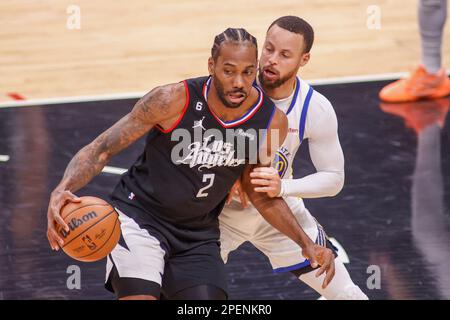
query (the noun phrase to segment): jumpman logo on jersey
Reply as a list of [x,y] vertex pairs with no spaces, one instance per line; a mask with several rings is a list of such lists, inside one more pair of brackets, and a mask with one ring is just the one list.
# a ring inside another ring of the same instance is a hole
[[198,127],[199,127],[206,131],[206,130],[203,125],[203,123],[202,125],[204,118],[205,120],[205,116],[203,116],[201,120],[195,121],[194,120],[194,124],[192,128],[194,129]]

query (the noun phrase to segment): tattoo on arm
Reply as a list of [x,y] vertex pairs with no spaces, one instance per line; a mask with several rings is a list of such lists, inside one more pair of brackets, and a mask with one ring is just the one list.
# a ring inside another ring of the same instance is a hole
[[147,131],[147,127],[138,121],[130,120],[132,116],[128,114],[114,125],[103,133],[88,145],[83,148],[73,157],[65,171],[64,176],[61,183],[64,189],[74,192],[86,185],[93,177],[100,173],[103,168],[108,162],[112,156],[122,150],[135,141]]
[[170,115],[171,111],[173,111],[172,105],[174,101],[174,99],[179,98],[180,93],[184,94],[184,85],[180,83],[178,84],[169,85],[157,87],[152,90],[148,93],[142,98],[138,101],[132,111],[136,116],[145,121],[156,122]]
[[181,111],[180,104],[185,102],[180,97],[180,93],[184,96],[184,88],[182,83],[180,92],[180,83],[166,86],[157,87],[147,94],[137,102],[132,111],[104,132],[88,145],[81,149],[72,159],[67,167],[62,180],[56,189],[60,188],[74,192],[83,187],[97,175],[109,161],[111,157],[123,150],[137,140],[152,128],[157,123],[171,118]]

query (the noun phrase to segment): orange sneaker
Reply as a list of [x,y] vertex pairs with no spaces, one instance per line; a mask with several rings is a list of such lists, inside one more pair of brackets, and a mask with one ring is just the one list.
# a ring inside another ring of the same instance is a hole
[[450,107],[450,98],[440,98],[442,99],[425,100],[416,102],[402,103],[380,103],[380,109],[385,112],[404,118],[405,126],[413,129],[418,134],[426,127],[435,123],[437,123],[442,129],[444,126],[446,117]]
[[416,101],[420,99],[432,99],[444,97],[450,94],[450,80],[442,67],[436,74],[428,74],[424,67],[419,65],[409,77],[396,81],[385,86],[379,93],[379,98],[386,102],[407,102]]

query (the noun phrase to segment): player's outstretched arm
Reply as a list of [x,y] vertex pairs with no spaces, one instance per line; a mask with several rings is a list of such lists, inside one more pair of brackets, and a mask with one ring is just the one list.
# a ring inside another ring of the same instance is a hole
[[252,180],[258,192],[266,192],[270,197],[287,196],[307,198],[331,197],[339,193],[343,187],[345,178],[344,167],[344,155],[339,140],[337,118],[332,105],[329,101],[323,98],[320,105],[309,113],[307,123],[309,153],[313,164],[317,172],[313,173],[301,178],[293,179],[281,179],[276,169],[269,167],[264,167],[256,168],[251,174]]
[[310,119],[310,124],[308,141],[310,156],[313,164],[317,172],[298,179],[286,179],[282,181],[282,192],[283,196],[293,196],[305,198],[313,198],[334,196],[342,190],[345,178],[344,167],[344,155],[339,141],[337,117],[331,104],[326,100],[323,109],[324,111],[318,115],[316,111],[309,115],[316,117]]
[[[334,276],[334,256],[331,250],[317,245],[308,237],[283,199],[279,197],[272,198],[265,192],[256,192],[255,187],[251,182],[250,172],[256,167],[254,166],[247,166],[242,176],[242,187],[255,207],[264,218],[275,228],[293,240],[302,248],[302,252],[305,257],[309,259],[313,268],[322,265],[316,275],[317,277],[326,272],[326,276],[322,286],[325,288]],[[278,147],[284,141],[287,131],[287,119],[284,113],[277,109],[267,134],[266,145],[267,151],[267,157],[260,157],[262,163],[256,166],[262,167],[270,165],[270,160]],[[276,143],[272,143],[273,139],[277,139]]]
[[51,194],[47,215],[48,221],[47,235],[52,249],[57,250],[63,243],[62,239],[58,236],[55,230],[56,222],[68,230],[68,226],[60,216],[60,209],[69,201],[76,202],[80,201],[73,193],[86,185],[100,172],[113,156],[126,148],[141,137],[153,127],[158,124],[163,127],[169,126],[177,120],[181,113],[186,101],[185,89],[182,83],[159,86],[148,93],[137,102],[131,111],[89,144],[84,147],[72,158],[67,167],[61,181]]

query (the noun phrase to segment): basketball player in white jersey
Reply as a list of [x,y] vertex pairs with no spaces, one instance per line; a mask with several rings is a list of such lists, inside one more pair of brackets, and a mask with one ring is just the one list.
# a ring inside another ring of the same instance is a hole
[[[305,207],[301,198],[314,198],[335,196],[342,188],[344,183],[344,158],[337,132],[337,119],[331,103],[322,95],[313,89],[303,80],[296,76],[299,69],[309,61],[314,35],[312,27],[303,19],[292,16],[286,16],[275,20],[268,29],[260,60],[259,81],[262,88],[280,110],[286,113],[289,127],[287,136],[274,161],[274,168],[257,168],[251,173],[252,181],[257,192],[265,192],[271,197],[283,197],[310,238],[317,243],[335,250],[320,225]],[[229,203],[224,209],[219,217],[220,221],[222,258],[227,261],[229,253],[246,241],[250,242],[268,257],[275,272],[291,272],[327,299],[367,299],[366,295],[352,281],[342,261],[337,257],[335,261],[335,276],[325,289],[323,285],[323,276],[317,277],[308,260],[302,257],[300,247],[266,222],[253,206],[249,206],[238,182],[230,194]],[[296,152],[304,139],[308,139],[310,155],[317,172],[300,179],[293,179],[292,165]]]

